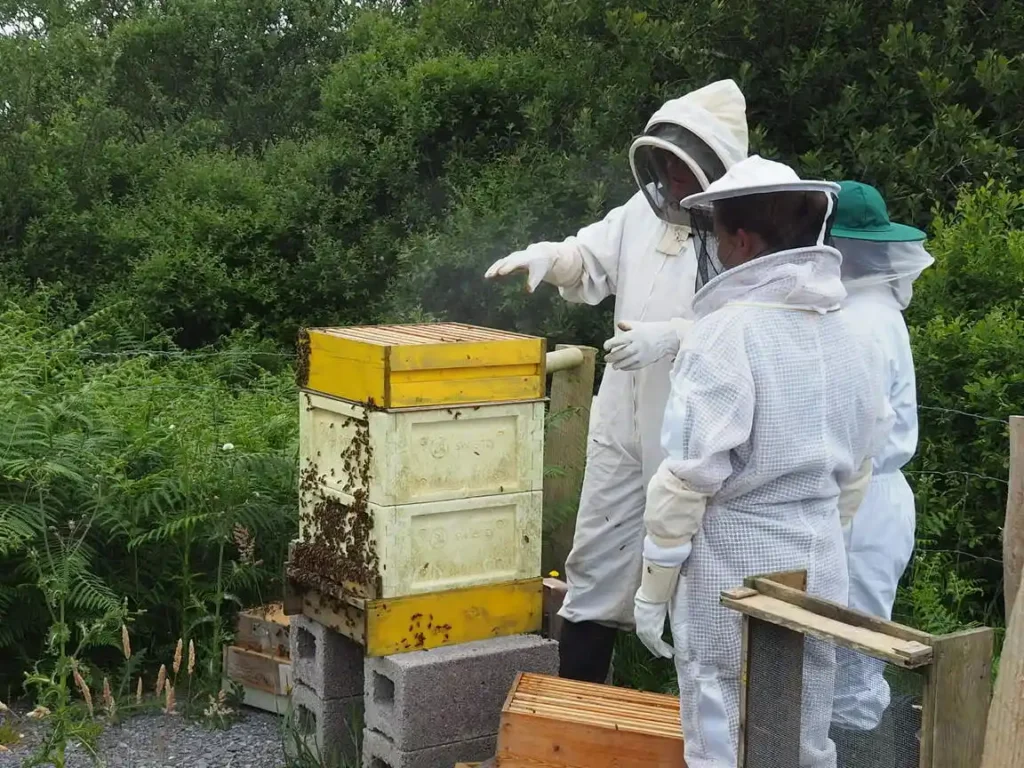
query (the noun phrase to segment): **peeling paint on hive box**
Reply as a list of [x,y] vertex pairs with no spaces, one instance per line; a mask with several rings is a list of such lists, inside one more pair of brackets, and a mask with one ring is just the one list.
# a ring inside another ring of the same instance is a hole
[[543,490],[544,405],[541,401],[468,407],[391,411],[371,411],[363,406],[305,391],[300,396],[300,461],[303,466],[316,466],[318,477],[326,487],[345,493],[366,489],[368,502],[384,506]]
[[381,656],[512,635],[535,632],[540,629],[542,608],[542,586],[540,578],[388,599],[362,600],[340,596],[332,585],[324,583],[306,590],[303,596],[303,613],[311,619],[362,644],[368,656]]
[[296,548],[296,560],[307,570],[346,589],[353,595],[369,598],[388,598],[531,578],[539,574],[541,551],[542,491],[388,507],[358,502],[356,498],[323,488],[314,500],[304,500],[300,514],[300,543]]

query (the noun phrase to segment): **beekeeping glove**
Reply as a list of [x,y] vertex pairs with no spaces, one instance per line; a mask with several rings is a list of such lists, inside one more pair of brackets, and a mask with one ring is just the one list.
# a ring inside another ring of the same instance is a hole
[[636,593],[634,603],[634,618],[637,636],[653,655],[664,658],[671,658],[674,652],[672,645],[665,642],[663,638],[669,603],[677,589],[685,588],[684,584],[679,583],[681,567],[690,554],[691,548],[690,542],[671,548],[660,547],[652,542],[649,536],[645,538],[642,579],[640,587]]
[[541,242],[530,245],[524,250],[515,252],[495,262],[485,273],[485,278],[490,279],[522,271],[527,271],[527,290],[533,293],[543,280],[557,286],[568,286],[578,281],[583,270],[583,259],[576,245],[564,243]]
[[620,332],[605,342],[606,360],[615,370],[634,371],[643,368],[667,356],[674,356],[678,351],[682,340],[692,325],[692,321],[682,318],[674,318],[668,321],[656,322],[620,321],[617,326]]

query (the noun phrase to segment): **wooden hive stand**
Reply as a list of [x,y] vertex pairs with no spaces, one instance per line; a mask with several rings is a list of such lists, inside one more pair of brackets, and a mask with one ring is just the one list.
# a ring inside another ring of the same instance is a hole
[[796,765],[799,761],[804,642],[807,636],[861,653],[922,677],[920,768],[979,768],[991,690],[993,631],[987,627],[938,636],[878,618],[805,594],[806,575],[803,571],[749,578],[745,586],[722,593],[721,604],[743,615],[743,661],[740,723],[739,768],[775,768],[780,765]]

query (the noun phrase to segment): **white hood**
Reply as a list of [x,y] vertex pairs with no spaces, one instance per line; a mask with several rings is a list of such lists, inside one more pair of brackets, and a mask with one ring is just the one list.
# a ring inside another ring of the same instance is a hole
[[748,134],[745,99],[737,84],[731,79],[717,81],[665,103],[648,121],[645,130],[662,123],[671,123],[691,131],[703,140],[720,158],[727,169],[746,158],[748,153]]

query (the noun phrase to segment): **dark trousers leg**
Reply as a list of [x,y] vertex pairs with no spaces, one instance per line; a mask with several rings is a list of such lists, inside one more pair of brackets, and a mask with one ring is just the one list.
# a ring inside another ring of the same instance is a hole
[[563,620],[559,641],[559,655],[560,659],[559,676],[563,678],[587,682],[604,683],[609,673],[617,629],[588,621],[576,623]]

